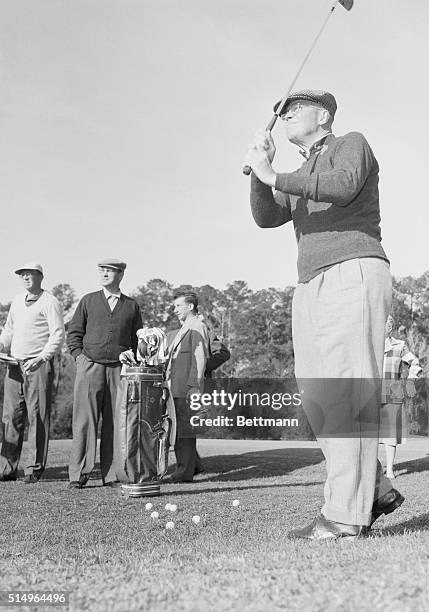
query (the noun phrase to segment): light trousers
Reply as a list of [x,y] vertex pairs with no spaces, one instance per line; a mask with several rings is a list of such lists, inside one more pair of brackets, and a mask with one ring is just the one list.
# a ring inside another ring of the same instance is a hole
[[377,258],[359,258],[337,264],[308,282],[298,285],[294,294],[292,309],[293,342],[295,357],[295,373],[302,396],[302,403],[326,459],[327,475],[324,491],[325,501],[322,512],[327,519],[346,524],[369,525],[373,502],[393,487],[385,476],[377,459],[378,431],[374,431],[374,424],[378,423],[381,400],[381,391],[378,382],[383,377],[384,337],[385,325],[391,303],[391,277],[387,262]]

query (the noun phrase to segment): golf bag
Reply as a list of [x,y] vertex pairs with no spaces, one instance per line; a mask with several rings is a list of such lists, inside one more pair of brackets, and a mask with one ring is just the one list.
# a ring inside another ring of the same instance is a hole
[[141,495],[159,495],[159,481],[166,473],[168,466],[169,436],[171,421],[166,412],[168,390],[165,386],[162,366],[140,366],[125,367],[118,391],[116,410],[115,440],[116,448],[116,469],[118,479],[132,491]]

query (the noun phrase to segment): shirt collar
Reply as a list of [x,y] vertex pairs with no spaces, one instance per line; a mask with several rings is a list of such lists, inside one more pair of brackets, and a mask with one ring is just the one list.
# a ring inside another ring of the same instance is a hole
[[319,153],[322,149],[324,145],[326,140],[331,136],[333,136],[334,135],[330,132],[329,132],[325,134],[311,146],[308,152],[304,149],[300,149],[299,151],[302,156],[306,159],[308,160],[314,151],[314,153]]
[[118,292],[112,292],[108,291],[104,286],[102,289],[107,300],[111,297],[115,297],[119,299],[121,296],[121,292],[119,289]]
[[30,293],[27,291],[25,293],[25,300],[26,302],[30,302],[37,301],[45,290],[42,289],[39,294],[35,295]]
[[182,324],[182,329],[185,329],[192,325],[192,321],[199,317],[196,315],[190,315]]
[[395,338],[392,336],[385,338],[385,351],[387,351],[394,346],[401,344],[404,341]]

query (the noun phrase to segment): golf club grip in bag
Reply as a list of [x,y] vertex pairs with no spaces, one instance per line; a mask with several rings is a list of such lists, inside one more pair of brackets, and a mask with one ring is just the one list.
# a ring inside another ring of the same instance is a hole
[[116,458],[116,470],[119,481],[128,484],[137,484],[154,481],[159,481],[166,473],[168,466],[169,434],[171,422],[166,413],[166,403],[168,391],[164,385],[163,374],[156,366],[148,367],[128,367],[125,374],[121,379],[117,395],[115,434]]
[[[271,132],[276,122],[279,115],[276,112],[268,124],[265,130]],[[250,166],[246,165],[242,168],[243,175],[250,175],[252,170]],[[283,106],[281,103],[279,107],[282,111]]]

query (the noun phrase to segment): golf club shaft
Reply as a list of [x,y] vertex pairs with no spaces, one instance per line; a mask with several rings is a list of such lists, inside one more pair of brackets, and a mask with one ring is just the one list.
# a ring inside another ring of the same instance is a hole
[[[281,115],[287,100],[296,82],[309,58],[322,33],[326,26],[337,5],[339,0],[336,0],[331,8],[329,13],[325,19],[312,44],[304,58],[286,93],[281,100],[273,116],[267,126],[265,131],[271,132],[277,120]],[[251,166],[245,165],[242,170],[243,174],[248,175],[251,173]]]

